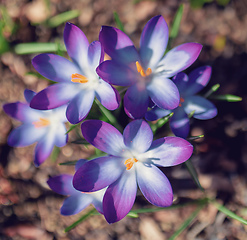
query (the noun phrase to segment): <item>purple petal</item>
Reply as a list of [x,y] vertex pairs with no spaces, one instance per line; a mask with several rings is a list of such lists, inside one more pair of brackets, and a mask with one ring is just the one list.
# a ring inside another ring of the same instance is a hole
[[78,191],[73,187],[72,183],[73,175],[63,174],[58,176],[52,177],[50,177],[47,182],[47,183],[52,190],[57,193],[63,195],[71,195],[77,193]]
[[95,94],[93,90],[87,90],[86,88],[86,90],[79,92],[70,102],[67,108],[66,115],[69,122],[73,124],[76,124],[85,119],[91,108],[94,100]]
[[106,187],[111,184],[119,178],[125,169],[125,165],[123,163],[122,165],[123,160],[122,158],[111,156],[107,156],[105,157],[101,157],[87,162],[78,169],[75,174],[73,180],[73,184],[76,189],[83,192],[92,192],[100,190]]
[[85,159],[81,159],[79,160],[78,160],[75,166],[75,171],[76,171],[83,165],[87,162],[89,161]]
[[97,71],[98,74],[102,79],[111,84],[121,86],[127,86],[131,85],[137,81],[137,75],[130,67],[123,65],[111,60],[108,60],[103,62],[98,66]]
[[122,135],[117,129],[108,123],[100,121],[101,120],[90,120],[83,122],[81,126],[82,133],[85,139],[91,144],[102,151],[115,156],[120,156],[121,153],[125,148]]
[[163,17],[161,16],[156,16],[149,20],[145,27],[143,29],[140,41],[140,56],[142,60],[143,66],[145,69],[149,68],[154,69],[159,61],[161,59],[165,52],[169,36],[169,32],[168,27]]
[[27,89],[25,89],[24,92],[24,96],[27,102],[30,103],[32,99],[36,94],[34,91]]
[[144,164],[140,163],[136,169],[137,169],[137,180],[139,187],[141,191],[145,197],[150,203],[159,207],[167,207],[171,205],[173,201],[173,194],[171,186],[169,181],[162,171],[153,165],[145,166]]
[[30,104],[30,107],[37,109],[43,110],[52,109],[58,107],[67,103],[81,90],[77,86],[77,84],[65,83],[58,83],[60,84],[55,84],[46,88],[33,97],[33,98]]
[[70,61],[60,56],[53,54],[41,54],[39,55],[38,55],[32,59],[32,63],[34,67],[40,74],[49,79],[56,82],[67,82],[67,83],[71,81],[71,75],[77,73],[81,74],[81,72],[80,68]]
[[158,76],[155,76],[152,81],[147,87],[147,88],[149,95],[154,103],[159,107],[165,109],[173,109],[177,107],[178,107],[180,100],[179,92],[176,86],[171,80],[166,78],[162,78]]
[[104,81],[100,79],[98,88],[95,90],[96,94],[96,97],[100,102],[103,106],[110,110],[114,110],[118,108],[119,106],[120,100],[120,96],[117,90],[111,86],[111,85]]
[[186,96],[194,95],[204,88],[208,83],[210,79],[212,70],[210,66],[204,66],[198,68],[193,71],[188,75],[189,79],[187,89],[185,92]]
[[202,45],[197,43],[185,43],[174,48],[167,53],[164,58],[160,61],[159,66],[158,66],[156,71],[165,73],[167,77],[169,77],[173,76],[177,73],[189,67],[198,57],[202,48]]
[[88,66],[87,58],[89,43],[84,33],[76,26],[70,23],[66,23],[66,25],[64,31],[64,43],[65,43],[68,54],[72,60],[75,64],[85,70]]
[[145,114],[147,110],[149,102],[149,98],[148,93],[144,84],[143,85],[138,83],[137,83],[128,88],[127,92],[125,93],[124,100],[124,109],[127,115],[131,118],[136,119],[144,117]]
[[50,131],[40,140],[38,142],[35,148],[35,152],[34,163],[36,167],[40,166],[49,156],[51,153],[55,144],[54,145],[55,140],[55,136],[53,132],[51,131]]
[[104,50],[114,61],[127,65],[132,62],[140,61],[138,53],[133,43],[126,34],[119,30],[119,29],[107,26],[102,26],[99,36],[99,40],[104,48]]
[[187,114],[192,113],[190,112],[195,111],[194,115],[193,116],[194,118],[202,120],[210,119],[216,116],[217,114],[217,109],[214,105],[213,103],[212,103],[208,100],[200,96],[188,96],[183,104],[184,109]]
[[104,59],[104,52],[102,46],[101,48],[101,43],[98,41],[94,41],[89,45],[88,52],[88,66],[95,71],[98,66]]
[[61,147],[65,146],[68,140],[68,134],[66,134],[67,130],[64,124],[62,123],[57,123],[56,128],[56,134],[54,144],[59,147]]
[[154,165],[166,167],[173,166],[180,164],[184,162],[189,159],[192,154],[193,150],[193,146],[187,141],[181,138],[177,137],[167,137],[159,139],[153,141],[149,151],[147,152],[145,156],[150,160],[151,160]]
[[145,121],[141,120],[135,120],[128,124],[124,130],[123,134],[124,142],[126,146],[134,151],[137,151],[138,153],[142,153],[146,151],[151,145],[153,139],[153,135],[152,131],[150,127]]
[[27,104],[19,102],[14,102],[16,103],[10,103],[3,105],[3,108],[6,113],[13,118],[14,118],[20,121],[25,122],[32,123],[30,122],[36,121],[38,120],[42,113],[43,112],[35,110],[31,108],[27,105]]
[[11,132],[8,138],[8,143],[10,146],[17,147],[22,147],[30,145],[37,141],[38,141],[46,134],[47,130],[48,129],[44,127],[42,128],[34,128],[36,127],[32,124],[24,124],[15,129]]
[[65,199],[60,211],[62,215],[63,215],[67,216],[76,214],[80,212],[92,203],[92,197],[87,194],[78,192],[78,194],[74,195],[71,196]]
[[174,110],[174,115],[171,117],[170,122],[170,126],[172,131],[176,136],[180,137],[185,138],[188,136],[190,128],[189,119],[187,115],[183,109],[182,107],[178,107],[178,108]]
[[183,97],[185,94],[188,88],[188,84],[189,80],[188,75],[184,74],[186,73],[180,72],[174,76],[172,80],[173,80],[173,81],[176,85],[179,91],[181,97]]
[[103,212],[106,219],[108,223],[113,223],[118,221],[125,217],[131,209],[134,203],[136,196],[137,187],[135,174],[132,173],[134,172],[125,171],[123,175],[118,180],[108,187],[104,196],[103,201]]
[[145,114],[145,119],[148,121],[154,121],[158,119],[162,118],[166,116],[172,112],[171,110],[162,109],[156,106],[153,108]]

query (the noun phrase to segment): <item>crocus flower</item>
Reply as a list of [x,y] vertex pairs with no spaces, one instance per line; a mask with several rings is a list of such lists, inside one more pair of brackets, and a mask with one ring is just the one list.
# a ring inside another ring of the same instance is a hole
[[197,58],[203,46],[197,43],[188,43],[180,45],[172,49],[164,56],[169,36],[167,24],[162,16],[155,16],[145,26],[141,35],[140,44],[140,48],[138,51],[127,35],[118,29],[107,26],[103,26],[100,32],[99,39],[105,51],[112,59],[101,63],[96,70],[100,77],[111,84],[122,86],[129,86],[124,98],[124,106],[126,114],[132,118],[143,118],[147,110],[150,98],[158,107],[166,109],[175,109],[179,104],[179,93],[177,87],[169,78],[190,66]]
[[211,66],[204,66],[198,68],[193,71],[188,75],[184,73],[179,73],[172,79],[179,89],[180,95],[180,105],[174,110],[165,110],[155,106],[152,110],[147,112],[145,117],[149,121],[153,121],[163,117],[174,111],[174,115],[170,118],[170,126],[173,133],[177,136],[185,138],[188,136],[190,128],[188,115],[193,113],[193,117],[197,119],[204,120],[211,119],[217,115],[217,108],[210,101],[205,98],[201,96],[195,95],[197,93],[205,87],[209,81],[211,76]]
[[51,153],[54,145],[61,147],[65,145],[68,139],[68,135],[66,133],[66,128],[64,123],[67,122],[66,115],[65,117],[66,106],[62,106],[58,108],[51,110],[44,111],[33,109],[29,107],[29,103],[36,93],[30,90],[25,89],[24,93],[27,103],[18,102],[5,104],[3,108],[6,113],[12,117],[24,123],[23,124],[11,132],[8,138],[8,145],[15,147],[22,147],[30,145],[36,142],[38,142],[35,148],[35,153],[34,162],[35,166],[38,166],[46,160]]
[[102,62],[104,58],[104,52],[99,41],[95,41],[89,44],[87,39],[83,32],[77,27],[71,23],[67,23],[64,32],[64,40],[68,54],[72,61],[54,54],[41,54],[35,57],[32,61],[33,66],[40,74],[49,79],[59,83],[48,87],[36,95],[31,102],[30,106],[33,108],[43,110],[55,108],[64,104],[69,103],[67,108],[66,115],[69,122],[73,124],[79,123],[81,121],[86,117],[90,110],[95,97],[100,101],[103,106],[110,110],[116,109],[119,105],[119,94],[111,85],[100,79],[96,72],[97,65]]
[[153,141],[153,133],[147,122],[140,120],[135,120],[128,124],[124,130],[123,135],[113,126],[99,120],[89,120],[82,123],[81,129],[84,137],[88,142],[100,150],[109,154],[108,156],[100,157],[86,163],[76,171],[73,181],[73,185],[77,190],[85,192],[94,192],[109,186],[107,189],[103,199],[103,212],[107,222],[112,223],[121,220],[131,209],[135,200],[137,188],[137,184],[145,197],[153,205],[164,207],[171,205],[173,200],[173,192],[169,180],[157,166],[165,167],[177,165],[185,161],[191,156],[193,149],[192,145],[184,139],[176,137],[167,137],[158,139]]
[[[63,174],[61,175],[53,177],[52,178],[51,176],[47,182],[50,188],[55,192],[59,194],[68,196],[64,201],[60,211],[62,215],[71,215],[79,213],[81,211],[91,204],[93,204],[97,210],[98,212],[103,213],[102,202],[104,194],[106,189],[103,189],[96,192],[88,193],[83,193],[75,189],[72,184],[73,175]],[[76,165],[76,169],[77,169],[84,164],[87,160],[82,159],[78,161]]]

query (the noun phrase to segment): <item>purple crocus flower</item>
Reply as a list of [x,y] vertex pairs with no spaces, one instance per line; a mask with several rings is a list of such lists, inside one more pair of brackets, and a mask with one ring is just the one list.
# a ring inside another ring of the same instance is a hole
[[[106,189],[103,189],[95,192],[89,193],[83,193],[75,189],[72,184],[73,175],[62,174],[63,175],[52,177],[51,176],[47,182],[50,188],[54,191],[59,194],[68,196],[64,201],[60,211],[62,215],[71,215],[76,214],[85,209],[88,205],[93,204],[97,210],[98,212],[103,213],[102,203],[104,194]],[[76,166],[76,170],[86,162],[87,160],[82,159],[77,162]]]
[[188,115],[194,111],[193,117],[197,119],[204,120],[211,119],[217,115],[217,108],[210,101],[205,98],[201,96],[195,95],[197,93],[205,87],[209,81],[211,76],[211,71],[212,71],[210,66],[204,66],[198,68],[191,72],[188,76],[184,73],[179,73],[172,79],[179,89],[180,95],[180,105],[174,110],[165,110],[160,108],[156,106],[151,110],[147,112],[145,118],[149,121],[153,121],[163,117],[174,111],[174,115],[170,118],[170,126],[173,133],[177,136],[185,138],[188,136],[190,128]]
[[36,110],[29,107],[29,103],[36,93],[30,90],[25,89],[24,93],[27,103],[18,102],[5,104],[3,108],[6,113],[12,117],[24,123],[23,124],[11,132],[8,138],[8,145],[15,147],[22,147],[30,145],[36,142],[38,142],[35,149],[35,153],[34,162],[35,166],[38,166],[44,162],[48,157],[51,153],[54,145],[61,147],[65,145],[68,139],[67,131],[64,123],[67,122],[66,115],[65,117],[66,106],[65,105],[55,109],[46,111]]
[[99,120],[89,120],[82,123],[81,127],[84,138],[91,144],[97,148],[109,154],[108,156],[100,157],[86,163],[76,171],[73,181],[73,185],[77,190],[85,192],[94,192],[109,186],[107,189],[103,199],[103,212],[106,219],[109,223],[113,223],[122,219],[131,209],[135,200],[137,188],[137,184],[145,197],[153,205],[164,207],[171,205],[173,200],[173,192],[169,180],[157,166],[165,167],[177,165],[185,161],[191,156],[193,149],[192,145],[184,139],[176,137],[167,137],[158,139],[153,141],[153,134],[151,129],[145,121],[141,120],[135,120],[128,124],[124,130],[123,135],[113,126]]
[[35,68],[40,74],[49,79],[59,83],[48,87],[36,95],[31,102],[30,106],[33,108],[43,110],[55,108],[64,104],[69,103],[67,108],[66,115],[69,122],[73,124],[79,123],[81,121],[86,117],[90,110],[95,97],[100,101],[103,106],[110,110],[118,109],[119,103],[119,94],[111,85],[100,79],[96,72],[97,65],[102,62],[104,58],[104,52],[99,41],[95,41],[89,44],[87,39],[83,32],[77,27],[71,23],[67,23],[64,32],[64,40],[68,54],[72,61],[54,54],[41,54],[35,57],[32,61],[32,63]]
[[197,43],[188,43],[180,45],[172,49],[164,56],[169,36],[167,24],[162,16],[155,16],[145,26],[141,35],[139,52],[135,47],[133,43],[125,33],[115,28],[107,26],[103,26],[100,33],[99,38],[105,51],[112,59],[101,63],[96,70],[100,77],[111,84],[122,86],[130,86],[127,91],[124,97],[124,106],[126,114],[132,118],[143,118],[147,110],[150,98],[158,107],[166,109],[175,109],[179,104],[179,93],[177,87],[169,78],[190,66],[197,58],[203,46]]

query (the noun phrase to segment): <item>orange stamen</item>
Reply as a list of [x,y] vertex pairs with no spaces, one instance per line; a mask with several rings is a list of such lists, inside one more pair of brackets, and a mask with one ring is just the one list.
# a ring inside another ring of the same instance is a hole
[[84,76],[80,74],[76,73],[74,74],[72,74],[71,77],[71,81],[75,83],[87,83],[88,81],[88,79]]
[[135,162],[137,162],[139,161],[135,158],[131,158],[127,159],[124,163],[126,166],[126,170],[130,170],[133,166]]
[[143,78],[144,77],[149,76],[152,72],[151,68],[149,68],[145,71],[141,65],[137,60],[136,62],[136,66],[137,70],[140,74]]
[[181,103],[183,103],[185,101],[181,96],[180,99],[179,107],[183,106],[182,105]]
[[49,125],[50,123],[51,122],[47,119],[43,118],[39,118],[40,120],[33,122],[32,123],[35,127],[36,128],[44,127]]

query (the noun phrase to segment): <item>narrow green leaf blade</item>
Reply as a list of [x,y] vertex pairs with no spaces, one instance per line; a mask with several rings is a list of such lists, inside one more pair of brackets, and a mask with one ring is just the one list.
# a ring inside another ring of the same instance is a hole
[[78,123],[76,124],[70,124],[70,128],[69,129],[66,133],[67,134],[74,129],[80,124],[82,123]]
[[215,201],[212,201],[212,204],[220,211],[229,217],[238,221],[246,225],[247,225],[247,220],[244,219],[233,212],[229,210],[229,209]]
[[208,98],[210,95],[218,90],[220,86],[220,84],[217,84],[213,85],[209,91],[203,96],[206,98]]
[[182,224],[179,228],[168,240],[173,240],[177,238],[192,222],[197,216],[200,211],[205,205],[206,204],[201,204],[203,205],[199,205],[196,209]]
[[182,4],[181,4],[178,9],[174,18],[170,32],[170,38],[176,38],[178,34],[180,26],[181,21],[183,14],[184,5]]
[[204,192],[204,190],[199,181],[197,173],[190,159],[186,161],[185,164],[191,176],[195,183],[198,187],[200,190]]
[[57,159],[60,152],[60,148],[56,146],[54,146],[51,156],[50,156],[52,163],[55,163]]
[[[58,51],[58,44],[56,43],[40,43],[32,42],[30,43],[25,43],[17,44],[14,48],[15,53],[21,55],[26,54],[39,53],[54,52]],[[60,45],[62,46],[60,50],[66,51],[65,47],[64,45]]]
[[94,213],[98,210],[95,209],[93,209],[89,211],[81,217],[75,222],[69,226],[65,228],[65,230],[63,231],[67,232],[71,230],[77,226],[79,224],[84,221],[88,218]]
[[47,25],[52,28],[59,26],[59,25],[64,23],[70,20],[79,16],[80,15],[80,11],[78,10],[72,10],[70,11],[64,12],[55,16],[51,18],[47,21]]
[[242,101],[242,98],[238,96],[229,94],[224,94],[226,95],[215,95],[210,97],[213,99],[220,100],[230,102],[237,102]]
[[115,11],[113,13],[115,22],[117,26],[117,28],[123,32],[126,32],[124,30],[124,26],[119,17],[118,13]]
[[73,160],[75,161],[69,161],[61,163],[58,164],[61,165],[66,165],[71,166],[72,165],[76,165],[76,164],[78,160]]
[[172,112],[166,116],[165,117],[158,120],[155,124],[151,124],[150,126],[153,132],[153,134],[155,134],[157,130],[166,124],[173,115],[174,113]]

